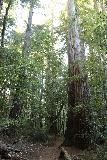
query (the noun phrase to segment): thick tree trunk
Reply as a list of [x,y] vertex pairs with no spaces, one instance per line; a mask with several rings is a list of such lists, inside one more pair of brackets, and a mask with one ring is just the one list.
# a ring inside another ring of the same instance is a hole
[[68,93],[68,113],[67,128],[65,134],[65,140],[64,144],[69,145],[74,145],[79,148],[83,149],[89,146],[89,137],[87,134],[88,131],[89,133],[89,127],[88,127],[86,110],[85,101],[85,94],[87,90],[86,86],[87,86],[86,78],[81,71],[82,65],[80,65],[80,61],[84,59],[84,53],[81,52],[80,40],[79,33],[78,17],[76,12],[75,1],[73,0],[68,0],[68,14],[70,22],[69,27],[69,34],[68,41],[69,39],[68,46],[68,70],[69,74]]

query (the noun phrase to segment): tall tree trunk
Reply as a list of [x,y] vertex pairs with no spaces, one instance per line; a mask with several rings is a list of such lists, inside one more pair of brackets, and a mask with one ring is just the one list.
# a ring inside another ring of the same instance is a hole
[[24,55],[28,57],[29,55],[29,46],[30,40],[31,30],[32,22],[33,10],[34,4],[33,0],[30,0],[30,5],[29,14],[27,28],[25,34],[24,40],[24,44],[23,51]]
[[82,51],[81,49],[79,33],[79,23],[77,14],[76,9],[75,0],[68,0],[68,9],[69,25],[68,44],[68,72],[69,76],[68,89],[68,117],[66,127],[67,127],[65,133],[65,140],[64,144],[67,145],[73,145],[79,148],[83,149],[89,146],[89,138],[86,133],[89,131],[88,128],[86,112],[85,99],[85,94],[87,90],[86,85],[87,87],[86,76],[83,76],[81,69],[84,66],[80,65],[80,61],[84,59],[84,53],[80,52]]
[[[54,82],[53,82],[56,78],[56,76],[54,72],[54,66],[53,65],[55,56],[54,41],[54,10],[53,12],[54,1],[52,0],[51,3],[51,38],[52,36],[51,43],[52,47],[51,48],[50,54],[48,54],[47,59],[47,63],[46,78],[46,96],[47,110],[49,117],[48,115],[48,120],[49,126],[48,124],[49,129],[48,130],[49,134],[56,134],[58,133],[57,124],[56,115],[57,117],[56,113],[57,109],[55,104],[54,101],[54,97],[53,99],[54,95],[52,94],[53,92],[54,86]],[[53,74],[54,73],[54,76]]]
[[3,4],[3,0],[0,0],[0,15],[1,13],[1,12]]
[[8,14],[12,1],[13,0],[9,0],[8,7],[7,5],[5,16],[4,14],[3,25],[1,35],[1,47],[4,47],[4,39],[6,27]]
[[[20,97],[20,93],[22,96],[24,87],[26,88],[27,86],[26,87],[27,74],[27,70],[24,66],[23,69],[22,67],[23,73],[22,70],[19,76],[19,79],[17,83],[16,92],[13,99],[13,106],[11,110],[10,109],[10,113],[9,118],[15,119],[19,117],[22,112],[23,107],[23,103],[21,98]],[[33,10],[34,4],[33,0],[30,0],[30,6],[28,20],[27,28],[25,34],[24,40],[23,53],[23,57],[26,58],[29,56],[29,45],[31,32],[32,22]],[[24,95],[23,98],[25,98]]]
[[46,80],[45,84],[46,90],[46,99],[45,99],[47,107],[47,112],[48,114],[47,121],[49,128],[48,132],[50,133],[48,134],[56,134],[57,132],[57,125],[55,120],[56,118],[56,108],[54,102],[54,98],[52,97],[54,97],[52,93],[53,93],[53,85],[54,87],[53,82],[53,76],[52,72],[53,70],[53,66],[50,65],[52,65],[51,62],[52,64],[51,58],[52,60],[52,55],[49,56],[49,54],[47,58],[47,63],[46,76]]

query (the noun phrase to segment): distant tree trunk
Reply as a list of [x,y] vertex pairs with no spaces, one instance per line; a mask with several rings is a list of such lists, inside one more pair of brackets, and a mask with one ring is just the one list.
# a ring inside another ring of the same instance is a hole
[[14,119],[16,119],[21,115],[23,106],[23,100],[22,99],[26,97],[22,97],[23,91],[24,86],[25,88],[26,82],[25,81],[26,77],[24,73],[24,69],[22,72],[22,73],[19,74],[18,80],[16,85],[15,92],[12,96],[13,97],[12,100],[12,107],[10,111],[9,118]]
[[[46,100],[47,108],[48,118],[48,122],[50,127],[49,128],[49,133],[52,134],[57,134],[57,126],[56,115],[57,117],[56,112],[57,110],[56,105],[54,99],[55,98],[54,95],[53,91],[54,89],[54,83],[56,82],[54,82],[56,78],[56,76],[54,72],[54,68],[53,63],[52,65],[53,61],[53,56],[54,52],[52,47],[52,54],[51,52],[49,56],[48,54],[47,60],[47,64],[46,75]],[[54,75],[52,74],[54,73]]]
[[[4,47],[4,39],[6,27],[8,14],[12,1],[13,0],[9,0],[8,7],[7,5],[5,16],[4,14],[3,25],[1,35],[1,47]],[[2,2],[2,1],[1,0],[1,2]]]
[[0,15],[1,13],[1,12],[3,4],[3,0],[0,0]]
[[[44,107],[43,106],[42,103],[44,91],[44,71],[42,67],[41,80],[41,84],[40,93],[39,98],[40,96],[39,103],[40,108]],[[42,121],[43,115],[41,115],[44,113],[39,114],[39,120],[40,128],[43,128],[43,122]]]
[[89,130],[87,118],[86,105],[85,101],[87,97],[86,98],[87,86],[87,77],[82,74],[81,68],[84,66],[80,65],[80,64],[84,58],[84,53],[82,53],[80,42],[79,31],[78,17],[76,11],[75,0],[68,0],[68,6],[69,26],[68,45],[68,72],[69,76],[68,91],[68,117],[66,127],[67,127],[65,133],[65,140],[64,144],[67,145],[73,145],[79,148],[83,149],[88,147],[89,143],[89,137],[87,136],[87,132],[89,132]]
[[31,30],[32,22],[33,10],[34,4],[33,0],[30,0],[30,5],[29,14],[27,28],[25,34],[24,40],[24,44],[23,51],[24,55],[28,57],[29,55],[29,46],[30,40]]
[[[20,95],[24,94],[23,93],[23,88],[27,86],[24,85],[26,85],[27,73],[27,69],[23,67],[23,69],[22,67],[23,73],[22,70],[19,76],[19,78],[16,89],[16,92],[13,99],[13,106],[11,110],[10,109],[10,113],[9,118],[15,119],[19,117],[22,112],[23,104],[22,99],[21,101]],[[24,40],[23,53],[23,58],[27,58],[29,55],[29,45],[31,32],[32,22],[33,10],[34,4],[33,0],[30,0],[30,5],[29,14],[27,28],[25,34]],[[25,98],[24,96],[23,98]]]
[[[54,102],[54,97],[53,93],[54,87],[54,81],[56,78],[56,76],[54,72],[54,67],[53,64],[55,55],[54,44],[54,16],[53,7],[54,1],[52,0],[51,17],[51,38],[52,36],[51,43],[52,43],[51,46],[52,44],[51,50],[50,55],[47,56],[47,66],[46,75],[47,73],[46,78],[46,101],[48,108],[47,106],[47,110],[49,117],[48,115],[49,130],[48,129],[49,134],[56,134],[58,133],[57,124],[56,115],[57,117],[56,113],[57,109]],[[53,74],[54,73],[54,76]]]
[[58,133],[57,128],[57,124],[56,117],[54,113],[55,112],[52,112],[49,118],[50,124],[49,130],[49,134],[57,134]]
[[55,121],[56,117],[56,109],[54,101],[53,88],[54,84],[53,86],[53,75],[51,69],[53,69],[51,66],[51,58],[53,58],[48,56],[47,58],[47,62],[46,77],[46,83],[45,81],[46,89],[46,98],[47,112],[48,114],[47,121],[49,128],[48,132],[50,133],[48,134],[56,134],[57,132],[57,122]]

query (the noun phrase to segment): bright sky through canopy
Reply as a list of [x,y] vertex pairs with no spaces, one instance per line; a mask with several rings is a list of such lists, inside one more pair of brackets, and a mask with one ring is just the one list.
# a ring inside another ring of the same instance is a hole
[[[41,25],[52,19],[52,15],[53,13],[54,21],[54,25],[58,25],[59,23],[59,19],[57,18],[61,15],[60,14],[66,3],[66,0],[40,0],[40,2],[41,8],[36,8],[34,9],[33,20],[33,24],[41,24]],[[26,27],[26,23],[28,18],[28,14],[29,12],[27,6],[26,9],[21,6],[20,2],[19,1],[16,11],[16,18],[17,16],[16,20],[17,26],[16,31],[19,32],[24,32],[24,31]]]

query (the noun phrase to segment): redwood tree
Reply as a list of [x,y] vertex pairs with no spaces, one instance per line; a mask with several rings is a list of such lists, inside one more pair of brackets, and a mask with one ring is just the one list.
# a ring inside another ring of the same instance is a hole
[[82,73],[83,66],[83,62],[85,59],[82,46],[80,40],[79,29],[80,31],[79,22],[79,18],[76,11],[76,5],[75,0],[68,0],[68,16],[69,20],[68,39],[68,74],[69,78],[68,87],[68,116],[66,129],[65,134],[65,140],[64,144],[67,145],[73,145],[82,149],[83,149],[88,147],[90,142],[88,118],[87,117],[87,110],[86,103],[88,94],[87,81],[87,77],[86,75]]

